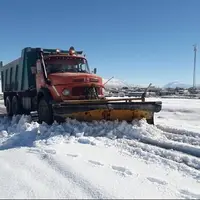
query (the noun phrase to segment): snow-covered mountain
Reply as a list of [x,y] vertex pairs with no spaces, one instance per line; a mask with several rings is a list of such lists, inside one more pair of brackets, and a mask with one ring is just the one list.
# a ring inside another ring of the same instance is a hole
[[131,85],[119,79],[115,78],[111,79],[111,80],[104,78],[103,79],[103,83],[106,83],[105,87],[109,88],[113,88],[126,87]]
[[173,81],[175,82],[171,82],[163,86],[165,87],[162,88],[174,88],[178,87],[183,88],[188,88],[192,86],[192,85],[179,82],[180,81]]
[[126,81],[124,81],[120,79],[114,78],[110,80],[106,78],[103,78],[103,83],[106,83],[105,87],[108,88],[115,88],[130,87],[143,87],[142,85],[132,84],[134,83],[129,83]]
[[[143,87],[142,84],[142,83],[139,85],[131,84],[125,81],[119,80],[121,79],[114,78],[112,79],[107,83],[105,84],[106,88],[113,88],[128,87]],[[188,88],[192,87],[192,84],[188,84],[177,81],[172,81],[174,82],[170,82],[163,86],[163,88],[174,88],[178,87],[183,88]],[[103,78],[103,83],[104,83],[109,80],[105,78]],[[197,86],[198,87],[200,87],[199,83]]]
[[[188,88],[192,87],[192,84],[190,84],[182,83],[178,81],[173,81],[175,82],[171,82],[163,86],[163,88],[174,88],[178,87],[183,88]],[[199,83],[197,86],[198,87],[200,87]]]

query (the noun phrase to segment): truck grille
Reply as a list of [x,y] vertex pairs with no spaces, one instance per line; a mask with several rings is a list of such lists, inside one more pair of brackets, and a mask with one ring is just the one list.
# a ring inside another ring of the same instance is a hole
[[[76,87],[72,88],[72,96],[77,96],[86,95],[87,87]],[[100,93],[100,88],[97,88],[97,91],[99,95]]]

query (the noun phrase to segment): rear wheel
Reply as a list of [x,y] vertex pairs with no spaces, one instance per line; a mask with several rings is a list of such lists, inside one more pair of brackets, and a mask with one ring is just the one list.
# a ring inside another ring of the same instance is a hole
[[18,96],[14,96],[12,99],[12,109],[13,115],[17,115],[21,113],[19,112],[21,112],[19,99],[16,97]]
[[53,123],[53,113],[51,104],[50,104],[46,101],[44,97],[43,97],[39,100],[38,109],[38,113],[39,123],[45,122],[45,123],[49,124],[49,125]]
[[13,115],[12,108],[12,104],[11,97],[8,96],[6,99],[6,109],[8,116],[12,116]]

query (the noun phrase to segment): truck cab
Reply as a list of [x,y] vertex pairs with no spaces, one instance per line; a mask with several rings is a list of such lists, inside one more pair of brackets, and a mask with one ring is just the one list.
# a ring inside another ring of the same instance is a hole
[[39,120],[51,123],[53,119],[53,111],[52,106],[70,100],[84,100],[104,98],[103,92],[102,88],[103,88],[102,78],[96,75],[96,69],[91,73],[87,60],[82,51],[75,51],[74,47],[70,47],[69,50],[51,49],[47,49],[26,47],[22,51],[21,57],[5,65],[1,64],[2,89],[4,96],[4,102],[9,116],[20,114],[28,114],[32,111],[38,111]]
[[102,82],[102,78],[96,75],[96,69],[94,70],[95,74],[90,71],[87,59],[83,56],[82,56],[81,52],[76,52],[72,46],[67,53],[61,51],[57,49],[55,52],[48,54],[42,51],[41,52],[41,58],[36,61],[36,69],[32,68],[34,73],[36,74],[36,86],[38,93],[41,88],[48,88],[52,96],[55,101],[73,100],[88,99],[92,99],[96,98],[103,97],[102,88],[103,87]]
[[70,47],[68,52],[57,49],[55,52],[48,52],[42,49],[38,52],[39,54],[39,58],[36,62],[36,66],[32,66],[32,72],[36,75],[37,103],[35,102],[37,106],[39,118],[42,121],[52,122],[53,117],[47,120],[48,116],[53,116],[52,111],[52,103],[57,105],[62,102],[66,102],[69,100],[84,100],[104,98],[103,92],[102,91],[103,87],[102,78],[96,75],[96,69],[94,70],[95,74],[90,71],[87,59],[82,54],[82,52],[76,52],[74,47]]

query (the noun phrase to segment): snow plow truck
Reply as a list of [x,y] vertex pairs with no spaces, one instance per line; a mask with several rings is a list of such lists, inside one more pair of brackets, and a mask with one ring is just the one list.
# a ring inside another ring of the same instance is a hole
[[1,62],[0,64],[2,89],[5,108],[6,106],[7,115],[10,116],[21,114],[31,114],[35,113],[40,123],[44,121],[48,124],[52,124],[54,120],[58,121],[62,121],[68,118],[76,119],[80,121],[107,120],[123,120],[130,122],[136,119],[140,119],[145,118],[149,124],[154,124],[154,113],[161,111],[162,102],[158,101],[155,102],[145,101],[146,92],[139,98],[113,98],[109,99],[104,97],[104,85],[101,77],[96,75],[96,68],[91,72],[85,55],[83,55],[83,51],[77,51],[71,46],[68,50],[35,48],[27,47],[22,49],[21,56],[17,59],[5,65]]

